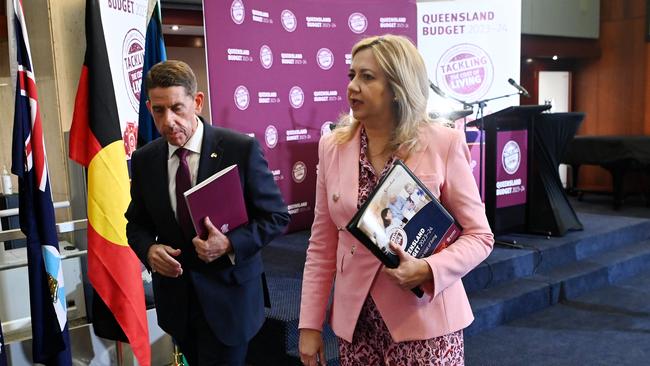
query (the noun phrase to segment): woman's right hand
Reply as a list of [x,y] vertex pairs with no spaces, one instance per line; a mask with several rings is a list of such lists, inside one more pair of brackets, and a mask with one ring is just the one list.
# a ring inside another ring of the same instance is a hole
[[325,352],[321,332],[313,329],[300,329],[299,342],[299,347],[300,359],[303,365],[310,366],[326,366]]

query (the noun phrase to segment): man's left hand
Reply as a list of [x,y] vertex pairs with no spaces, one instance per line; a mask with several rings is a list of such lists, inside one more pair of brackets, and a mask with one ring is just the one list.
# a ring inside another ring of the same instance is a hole
[[205,217],[204,223],[208,231],[208,238],[204,240],[197,236],[192,241],[192,242],[200,259],[207,263],[209,263],[220,257],[233,251],[232,245],[229,239],[219,229],[214,226],[208,217]]
[[409,290],[418,286],[427,281],[431,281],[433,277],[429,264],[423,259],[416,258],[405,252],[402,248],[391,241],[390,246],[391,250],[399,257],[400,263],[398,267],[393,269],[384,267],[383,271],[401,288]]

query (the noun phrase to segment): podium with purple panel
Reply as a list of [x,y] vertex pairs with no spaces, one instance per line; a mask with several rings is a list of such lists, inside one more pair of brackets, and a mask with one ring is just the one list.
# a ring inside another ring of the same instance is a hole
[[529,183],[532,179],[529,164],[533,156],[533,134],[535,121],[539,118],[540,113],[550,108],[551,105],[510,106],[509,107],[469,123],[468,126],[478,128],[473,137],[468,133],[468,142],[470,146],[474,143],[473,160],[479,161],[479,149],[476,145],[480,138],[480,132],[483,131],[483,164],[477,165],[473,170],[478,184],[482,179],[481,192],[486,210],[486,214],[493,232],[497,235],[512,232],[522,232],[527,231],[528,218],[530,214],[527,204],[530,196]]

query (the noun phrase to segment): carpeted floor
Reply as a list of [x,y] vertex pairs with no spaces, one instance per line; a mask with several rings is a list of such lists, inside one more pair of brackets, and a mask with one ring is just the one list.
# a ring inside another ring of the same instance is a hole
[[[650,355],[650,219],[650,208],[646,207],[642,196],[632,197],[618,210],[613,210],[611,197],[599,195],[585,195],[581,201],[570,198],[584,226],[584,231],[571,231],[561,237],[548,237],[531,234],[506,234],[502,240],[517,240],[525,249],[497,248],[488,259],[463,279],[476,319],[465,331],[467,365],[646,365]],[[251,365],[299,365],[297,327],[301,280],[309,232],[299,232],[286,235],[265,248],[263,253],[273,307],[266,310],[267,322],[249,347]],[[338,365],[336,339],[326,327],[328,366]]]
[[605,215],[626,216],[633,217],[650,218],[650,207],[646,206],[645,200],[642,195],[638,194],[627,197],[622,206],[618,210],[613,209],[613,200],[611,195],[591,194],[585,194],[580,201],[577,197],[568,197],[574,209],[579,212],[591,213]]
[[647,365],[650,359],[650,273],[643,273],[614,285],[605,287],[572,300],[548,308],[530,316],[466,338],[466,366],[509,365],[545,366],[614,365]]
[[[622,365],[647,365],[650,361],[650,272],[646,271],[616,283],[577,297],[528,316],[466,338],[466,365],[471,366],[497,365],[502,366],[516,365],[539,366]],[[632,217],[650,218],[650,208],[646,207],[642,196],[628,198],[621,209],[613,210],[611,196],[585,195],[581,201],[571,197],[573,207],[579,212]]]

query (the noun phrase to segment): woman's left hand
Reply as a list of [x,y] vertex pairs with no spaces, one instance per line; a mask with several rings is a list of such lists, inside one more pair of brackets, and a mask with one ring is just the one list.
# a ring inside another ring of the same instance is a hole
[[391,240],[390,245],[391,250],[399,257],[400,263],[398,267],[393,269],[384,267],[383,271],[401,288],[409,290],[418,286],[424,282],[433,280],[433,276],[429,264],[423,259],[416,258],[405,252],[400,246],[395,244]]

